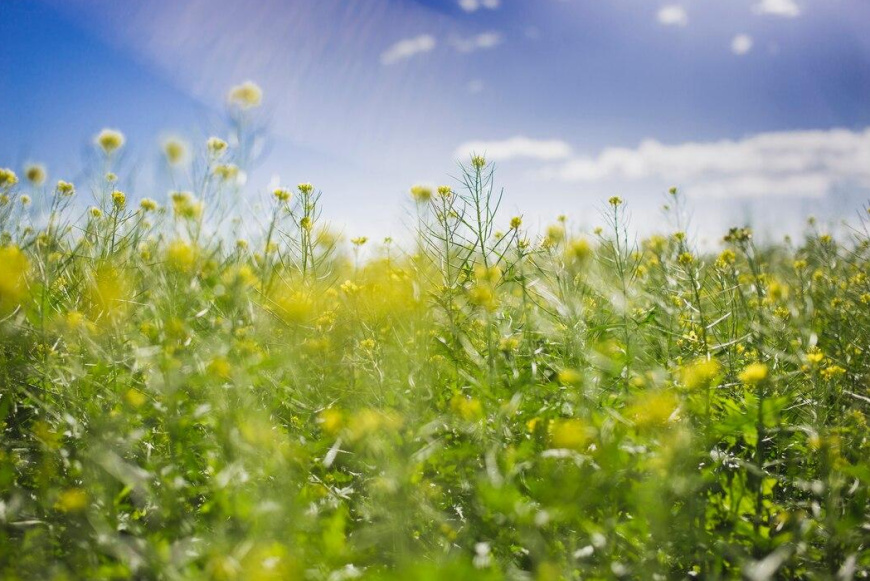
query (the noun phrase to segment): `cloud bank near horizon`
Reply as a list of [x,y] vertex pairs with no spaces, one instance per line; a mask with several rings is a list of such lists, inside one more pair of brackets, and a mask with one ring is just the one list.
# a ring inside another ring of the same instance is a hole
[[646,139],[636,147],[608,147],[593,155],[573,155],[571,144],[562,140],[535,140],[520,136],[501,141],[471,141],[459,146],[454,154],[463,160],[472,153],[484,153],[493,161],[531,160],[548,163],[532,171],[539,178],[554,182],[596,184],[614,182],[666,182],[688,187],[693,196],[714,198],[780,196],[822,197],[843,184],[870,190],[870,128],[856,131],[845,129],[767,132],[740,139],[666,144],[654,139]]

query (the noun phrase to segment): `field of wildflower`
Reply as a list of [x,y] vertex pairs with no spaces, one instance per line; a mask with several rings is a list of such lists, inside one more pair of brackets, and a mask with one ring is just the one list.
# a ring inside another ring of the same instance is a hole
[[[602,203],[601,228],[581,233],[560,217],[542,233],[526,230],[521,217],[501,216],[493,166],[478,155],[467,161],[457,182],[437,188],[415,187],[409,192],[417,229],[408,243],[343,238],[330,229],[317,187],[307,183],[266,192],[268,210],[253,227],[233,212],[240,176],[251,159],[249,131],[261,97],[258,87],[246,83],[231,92],[227,134],[194,147],[167,141],[164,162],[188,184],[171,193],[123,191],[125,135],[107,128],[94,139],[98,170],[90,183],[49,182],[44,167],[0,170],[0,578],[7,579],[633,579],[854,579],[870,574],[870,271],[870,240],[865,213],[833,235],[810,223],[803,238],[759,246],[744,226],[723,233],[716,251],[701,251],[687,234],[686,199],[676,188],[664,195],[673,230],[638,241],[627,227],[627,206],[618,196]],[[186,157],[188,170],[173,170]]]

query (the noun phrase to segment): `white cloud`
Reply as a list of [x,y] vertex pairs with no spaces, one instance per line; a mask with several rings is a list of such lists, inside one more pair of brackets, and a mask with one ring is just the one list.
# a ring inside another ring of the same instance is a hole
[[434,49],[436,45],[435,37],[425,34],[419,36],[402,40],[394,44],[381,54],[380,60],[383,65],[390,65],[422,53],[428,52]]
[[660,24],[668,26],[686,26],[688,23],[688,15],[686,11],[683,7],[676,5],[668,5],[663,7],[658,11],[657,18]]
[[746,34],[738,34],[732,39],[731,48],[732,52],[737,55],[746,55],[752,48],[754,43],[752,38]]
[[474,12],[481,8],[496,9],[500,6],[500,0],[458,0],[459,7],[467,12]]
[[794,0],[762,0],[753,7],[753,11],[758,14],[766,14],[785,17],[798,17],[801,13],[801,9]]
[[839,129],[811,131],[792,131],[763,133],[737,141],[726,140],[713,142],[666,145],[654,140],[646,140],[636,148],[607,148],[594,157],[577,157],[542,170],[539,176],[562,181],[594,183],[612,180],[653,180],[683,184],[692,194],[706,196],[738,196],[785,195],[822,196],[838,184],[845,183],[870,189],[870,127],[861,132]]
[[487,32],[463,39],[456,38],[452,39],[451,43],[457,51],[464,53],[469,53],[477,50],[493,48],[502,43],[502,37],[499,33],[493,32]]
[[459,146],[453,155],[459,159],[467,159],[473,154],[485,155],[487,159],[495,161],[502,161],[520,158],[534,159],[544,161],[555,161],[570,158],[572,151],[570,145],[563,141],[557,140],[537,140],[522,136],[515,137],[499,141],[474,141],[465,143]]

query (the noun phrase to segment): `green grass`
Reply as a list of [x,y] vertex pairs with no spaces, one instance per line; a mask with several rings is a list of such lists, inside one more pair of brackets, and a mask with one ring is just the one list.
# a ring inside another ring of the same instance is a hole
[[[119,168],[113,141],[92,189],[95,207],[82,211],[87,192],[14,183],[13,173],[0,173],[0,578],[91,579],[477,579],[866,578],[870,569],[870,449],[866,416],[870,403],[870,237],[861,221],[837,239],[809,227],[801,241],[758,247],[747,229],[734,229],[724,237],[720,254],[700,252],[681,231],[636,242],[626,228],[626,205],[615,197],[604,206],[602,230],[581,234],[559,219],[542,237],[526,231],[520,220],[499,216],[491,164],[475,157],[452,188],[413,190],[418,234],[408,248],[356,239],[346,246],[327,229],[316,188],[275,191],[258,236],[238,242],[231,204],[235,166],[246,154],[213,145],[200,157],[193,192],[138,205],[101,174]],[[685,199],[675,191],[668,200],[678,229]]]

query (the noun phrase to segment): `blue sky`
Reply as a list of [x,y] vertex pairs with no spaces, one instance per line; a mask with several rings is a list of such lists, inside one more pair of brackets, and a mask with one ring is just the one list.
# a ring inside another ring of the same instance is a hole
[[[657,208],[668,185],[679,185],[689,195],[702,236],[748,219],[774,230],[790,229],[809,211],[832,220],[858,209],[870,187],[870,1],[856,0],[267,0],[252,2],[229,0],[0,0],[0,165],[19,167],[31,160],[45,163],[54,179],[79,176],[92,136],[106,125],[125,131],[137,175],[148,175],[163,136],[178,133],[193,143],[222,130],[221,115],[227,88],[245,79],[256,81],[264,88],[263,118],[270,120],[270,151],[248,181],[252,197],[271,183],[311,181],[323,190],[327,213],[351,235],[400,231],[407,189],[413,183],[449,183],[459,157],[476,148],[496,161],[508,213],[523,213],[530,224],[542,224],[565,212],[580,226],[594,226],[601,202],[614,193],[628,198],[640,229],[660,226]],[[166,192],[137,192],[157,198]]]

